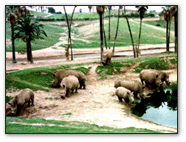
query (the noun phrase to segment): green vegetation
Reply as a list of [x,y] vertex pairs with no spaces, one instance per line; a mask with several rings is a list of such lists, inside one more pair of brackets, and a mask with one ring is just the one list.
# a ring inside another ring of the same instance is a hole
[[[99,19],[99,14],[98,16],[97,12],[88,12],[84,13],[74,13],[73,20],[77,21],[84,20],[94,20]],[[39,21],[65,21],[65,17],[64,14],[59,14],[57,13],[46,17],[46,18],[42,16],[46,16],[44,15],[40,15],[37,13],[31,13],[35,16],[36,16]],[[127,15],[128,17],[135,18],[139,18],[139,13],[137,13],[137,9],[135,10],[126,10],[128,14]],[[110,13],[110,17],[117,17],[118,15],[118,10],[111,10]],[[153,13],[145,13],[144,17],[153,17],[156,15]],[[106,10],[103,16],[104,18],[108,18],[109,17],[109,13],[108,10]],[[123,12],[123,10],[120,10],[120,17],[124,17]],[[71,14],[68,14],[68,17],[71,17]]]
[[[139,65],[134,67],[136,73],[137,71],[138,73],[142,71],[144,69],[149,69],[164,70],[170,69],[172,68],[171,65],[170,66],[167,60],[169,60],[169,59],[163,59],[163,57],[154,57],[154,58],[140,63]],[[177,56],[176,59],[170,59],[170,60],[171,62],[175,64],[176,62],[177,64]]]
[[[100,46],[99,26],[98,22],[92,22],[94,23],[84,25],[82,24],[74,27],[73,26],[72,31],[76,33],[74,35],[75,39],[72,38],[72,47],[75,48],[99,48]],[[55,24],[44,24],[44,28],[43,30],[47,33],[48,37],[45,37],[42,41],[42,39],[37,40],[32,42],[32,51],[36,50],[41,49],[47,48],[53,45],[59,41],[59,38],[63,36],[59,33],[63,33],[68,30],[66,26],[62,26]],[[165,39],[166,35],[164,31],[156,29],[153,28],[145,25],[142,25],[141,41],[141,45],[146,44],[161,44],[165,43]],[[115,47],[130,46],[131,46],[131,41],[129,33],[127,24],[125,18],[120,18],[120,21],[116,43]],[[131,28],[133,35],[134,41],[136,44],[138,40],[139,26],[140,25],[139,21],[130,21]],[[111,18],[111,47],[113,46],[114,42],[115,35],[117,22],[117,18],[113,18],[112,20]],[[16,51],[20,50],[22,51],[26,51],[26,43],[20,40],[16,39],[15,42],[15,49]],[[6,39],[11,39],[11,35],[10,24],[6,22]],[[107,38],[107,42],[108,40],[108,22],[105,21],[104,25]],[[12,51],[11,45],[10,45],[6,47],[6,51]],[[170,42],[174,42],[174,37],[172,34],[171,37]],[[63,47],[67,47],[67,41],[66,44],[62,44],[61,46]],[[65,33],[63,37],[66,37]]]
[[30,14],[35,16],[36,17],[40,17],[47,16],[49,14],[47,13],[38,12],[34,11],[30,11]]
[[[89,68],[81,67],[77,67],[83,64],[73,64],[71,65],[61,65],[45,67],[36,68],[28,69],[23,70],[11,73],[7,73],[6,76],[6,89],[8,89],[12,86],[17,87],[15,88],[22,89],[29,88],[35,90],[42,90],[49,91],[49,87],[50,81],[54,80],[53,79],[53,75],[51,75],[55,72],[57,72],[57,69],[63,69],[63,68],[68,70],[69,69],[77,70],[82,72],[85,74],[90,70],[90,66]],[[77,68],[72,68],[72,67],[76,67]]]
[[[33,52],[35,50],[37,50],[50,47],[51,46],[58,42],[60,37],[62,36],[59,34],[65,32],[65,28],[64,30],[63,28],[56,25],[44,24],[44,26],[43,30],[47,33],[47,37],[46,37],[43,39],[36,40],[31,43],[32,48]],[[26,43],[21,40],[16,39],[15,42],[15,51],[26,51]],[[10,23],[6,23],[6,39],[11,39],[11,34]],[[12,49],[11,45],[10,45],[6,47],[6,51],[12,51]]]
[[10,100],[14,98],[10,96],[6,96],[6,103],[10,101]]
[[96,69],[96,71],[99,77],[103,79],[106,79],[107,77],[107,75],[111,75],[120,73],[124,73],[126,71],[121,71],[121,67],[125,67],[125,65],[119,62],[112,62],[107,66],[98,66]]
[[29,119],[13,117],[6,117],[6,133],[160,133],[159,131],[155,131],[147,129],[137,128],[132,127],[124,128],[115,128],[104,126],[98,126],[98,125],[81,122],[75,121],[64,121],[50,120],[46,120],[42,118],[29,118]]
[[[75,37],[80,39],[74,39],[72,40],[72,44],[73,48],[93,48],[100,47],[99,25],[95,23],[93,23],[91,24],[79,27],[76,27],[76,32]],[[142,30],[143,28],[141,35],[141,45],[148,44],[161,44],[165,43],[165,38],[166,36],[165,31],[164,31],[150,27],[146,25],[142,25]],[[116,47],[127,46],[131,46],[131,39],[129,33],[127,24],[125,19],[124,18],[120,18],[120,22],[119,26],[117,39],[116,42]],[[134,42],[137,43],[138,41],[139,25],[140,25],[139,21],[130,21],[130,24],[133,36]],[[117,18],[113,18],[115,19],[111,19],[111,47],[113,46],[114,42],[115,35],[117,23]],[[108,40],[108,22],[105,22],[104,25],[105,30],[107,38],[107,42]],[[172,34],[170,42],[174,42],[174,38]],[[67,48],[67,44],[63,44],[62,46]],[[91,29],[95,29],[91,32],[91,35],[90,33]],[[84,41],[80,40],[82,39],[86,39]],[[104,45],[105,47],[105,42]]]
[[[159,25],[159,27],[164,28],[166,28],[166,21],[164,20],[157,20],[155,21],[143,21],[143,23],[144,23],[155,26]],[[174,19],[172,19],[171,22],[171,31],[174,31]]]

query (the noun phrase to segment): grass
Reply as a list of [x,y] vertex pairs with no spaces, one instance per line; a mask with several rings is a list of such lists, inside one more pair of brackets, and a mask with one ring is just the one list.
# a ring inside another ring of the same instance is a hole
[[53,75],[51,75],[55,72],[57,72],[57,69],[61,69],[63,68],[69,70],[67,69],[71,69],[83,72],[85,74],[90,70],[90,66],[89,68],[81,67],[77,67],[85,64],[72,64],[70,65],[59,65],[55,66],[43,67],[28,69],[23,70],[11,73],[7,73],[6,76],[6,89],[8,89],[12,86],[16,87],[18,89],[22,89],[29,88],[35,90],[42,90],[49,91],[50,85],[49,87],[50,81],[54,80],[53,79]]
[[[77,31],[75,36],[78,38],[83,39],[85,39],[90,42],[87,42],[79,40],[72,40],[72,47],[75,48],[93,48],[100,47],[99,24],[91,23],[93,24],[90,24],[92,29],[95,29],[90,33],[91,28],[88,28],[88,25],[82,26],[83,27],[78,27],[76,31]],[[142,24],[142,30],[140,43],[141,45],[148,44],[162,44],[166,42],[166,35],[165,31],[160,31],[162,30],[152,28]],[[128,26],[125,19],[124,18],[120,18],[120,22],[119,27],[118,34],[115,47],[130,46],[131,46],[131,40],[130,35],[128,30]],[[139,25],[140,25],[139,21],[130,21],[130,24],[133,36],[134,42],[136,43],[138,42],[139,32]],[[113,47],[117,23],[117,18],[113,18],[112,20],[111,18],[111,38],[110,43],[111,41],[111,47]],[[108,22],[106,23],[105,21],[104,25],[106,34],[107,42],[108,40]],[[171,37],[170,42],[174,42],[174,38],[172,34]],[[67,44],[63,44],[62,46],[67,48]],[[104,45],[105,47],[105,42]]]
[[151,57],[142,57],[127,59],[123,60],[123,59],[116,60],[111,63],[107,66],[98,66],[96,69],[96,71],[98,75],[101,79],[105,79],[109,76],[107,75],[112,75],[127,72],[124,70],[121,71],[121,67],[126,67],[125,64],[128,63],[139,63],[139,65],[134,67],[134,73],[138,73],[142,71],[144,69],[152,69],[163,70],[172,69],[172,67],[168,64],[167,60],[162,60],[164,56],[165,57],[174,57],[176,58],[170,59],[170,61],[172,64],[176,64],[177,62],[177,55],[175,54],[171,54],[173,55],[169,55],[161,56],[163,55]]
[[[139,73],[140,72],[144,69],[149,69],[164,70],[171,69],[172,67],[168,64],[167,59],[165,60],[160,60],[164,57],[154,57],[154,58],[140,63],[139,65],[134,67],[135,71],[135,72]],[[177,62],[177,56],[176,59],[170,59],[171,63],[176,64]]]
[[[161,25],[158,27],[165,28],[166,28],[166,24],[165,20],[158,20],[154,21],[143,21],[144,23],[149,24],[155,26],[158,24]],[[174,19],[172,19],[171,22],[171,31],[174,31]]]
[[[132,127],[124,128],[115,128],[104,126],[99,126],[95,124],[91,124],[77,121],[64,121],[50,120],[46,120],[42,118],[29,118],[29,119],[14,117],[6,117],[6,133],[51,133],[160,133],[159,131],[155,131],[147,129],[137,128]],[[66,115],[72,115],[70,114],[63,114]]]
[[[59,34],[65,32],[65,29],[62,27],[55,25],[55,26],[51,24],[52,25],[48,24],[44,24],[44,29],[47,34],[47,37],[44,37],[44,39],[38,39],[34,41],[31,42],[32,51],[42,49],[47,48],[54,45],[55,43],[59,42],[59,38],[62,36]],[[18,50],[25,51],[26,51],[26,43],[21,40],[17,39],[15,41],[15,51],[20,51]],[[6,23],[6,39],[11,39],[11,34],[10,23]],[[10,45],[6,47],[6,52],[11,52],[12,50],[12,49],[11,45]]]
[[[99,24],[94,22],[93,23],[74,27],[72,29],[75,33],[74,37],[79,39],[80,40],[74,39],[72,39],[72,47],[75,48],[99,48],[100,46],[100,39]],[[48,36],[43,39],[36,40],[31,42],[32,50],[37,50],[47,48],[54,45],[54,44],[58,42],[60,37],[61,37],[60,33],[64,33],[67,29],[67,27],[62,26],[55,24],[44,24],[44,29],[46,32]],[[140,43],[141,45],[146,44],[162,44],[166,42],[166,34],[165,32],[142,24],[142,30]],[[118,34],[115,47],[130,46],[131,46],[131,42],[130,35],[128,30],[128,26],[125,19],[124,18],[120,18],[120,22],[119,27]],[[140,25],[139,21],[130,21],[130,24],[135,44],[136,43],[138,42],[139,30],[139,25]],[[111,18],[111,47],[113,47],[116,29],[117,23],[117,18],[113,18],[112,20]],[[16,39],[15,42],[15,50],[17,51],[21,50],[22,51],[26,51],[26,43],[20,40]],[[10,24],[6,22],[6,39],[11,39],[11,33]],[[108,22],[105,22],[104,25],[106,34],[107,42],[108,40]],[[11,45],[10,45],[6,47],[6,51],[8,52],[12,51]],[[175,36],[171,35],[170,42],[174,42],[174,37]],[[60,46],[67,47],[67,41],[66,44],[63,44]],[[80,39],[86,39],[88,42],[83,41]],[[90,30],[89,25],[91,25],[91,29]]]
[[10,100],[14,98],[11,96],[6,96],[6,103],[10,101]]
[[112,62],[107,66],[98,66],[96,69],[96,71],[98,75],[101,79],[106,79],[107,77],[107,75],[111,75],[116,74],[123,73],[126,71],[121,71],[121,69],[120,71],[121,67],[125,67],[125,65],[119,62]]

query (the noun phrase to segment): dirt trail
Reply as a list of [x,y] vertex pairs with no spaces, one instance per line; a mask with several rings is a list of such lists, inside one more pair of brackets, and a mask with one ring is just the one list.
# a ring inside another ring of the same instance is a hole
[[[98,79],[95,70],[98,64],[93,64],[91,69],[87,75],[87,83],[86,89],[79,89],[77,93],[70,96],[64,99],[61,99],[60,95],[64,95],[65,91],[62,89],[52,89],[48,92],[43,91],[39,90],[35,92],[35,106],[27,108],[21,112],[20,117],[32,118],[33,117],[43,117],[46,119],[50,119],[68,121],[77,121],[86,122],[103,126],[108,126],[118,128],[133,127],[140,128],[144,128],[161,131],[162,132],[167,132],[172,131],[176,133],[177,129],[160,125],[149,121],[144,120],[135,116],[130,113],[130,105],[124,103],[119,102],[117,97],[114,94],[115,90],[114,85],[115,79],[123,77],[128,77],[132,79],[138,79],[138,74],[131,72],[132,68],[127,71],[126,73],[117,75],[109,76],[108,79]],[[170,76],[177,76],[177,72],[175,68],[174,70],[170,71]],[[19,91],[15,93],[7,93],[6,96],[15,96]],[[71,115],[62,115],[66,113],[71,113]],[[171,79],[173,81],[177,81],[172,79],[177,79],[176,77]],[[7,104],[7,109],[9,106]]]

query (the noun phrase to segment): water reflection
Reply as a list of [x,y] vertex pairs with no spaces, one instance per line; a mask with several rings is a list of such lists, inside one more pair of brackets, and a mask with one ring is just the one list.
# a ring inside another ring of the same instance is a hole
[[[146,115],[144,116],[150,115],[152,115],[148,117],[153,117],[152,114],[155,115],[157,112],[157,115],[162,115],[162,116],[156,116],[161,118],[163,116],[164,121],[166,120],[164,119],[169,119],[170,117],[166,116],[168,117],[164,116],[166,112],[164,111],[169,111],[169,115],[170,113],[174,113],[176,115],[171,117],[173,117],[177,120],[177,84],[172,84],[172,85],[168,87],[161,90],[156,91],[152,93],[148,94],[148,96],[152,96],[150,98],[142,99],[138,102],[136,104],[131,110],[132,113],[138,116],[143,118],[144,113]],[[157,121],[155,120],[153,121],[155,122]],[[152,121],[154,120],[150,120]]]

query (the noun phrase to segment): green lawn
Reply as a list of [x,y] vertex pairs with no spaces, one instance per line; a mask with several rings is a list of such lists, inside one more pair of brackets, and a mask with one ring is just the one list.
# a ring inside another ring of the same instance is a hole
[[[57,69],[62,69],[64,68],[68,70],[69,69],[71,69],[83,72],[85,75],[90,69],[91,68],[79,67],[80,66],[84,64],[73,64],[71,65],[60,65],[44,67],[34,68],[30,69],[26,69],[19,71],[11,73],[6,73],[6,89],[8,89],[12,86],[17,87],[15,88],[22,89],[29,88],[35,90],[42,90],[49,91],[50,87],[49,85],[51,80],[53,80],[53,75],[51,75],[55,72],[57,72]],[[71,68],[74,67],[76,68]]]
[[28,119],[16,117],[6,117],[6,133],[160,133],[159,131],[155,131],[147,129],[137,128],[132,127],[124,128],[115,128],[104,126],[99,126],[95,124],[91,124],[77,121],[64,121],[50,120],[46,120],[42,118],[30,118]]
[[[99,28],[99,24],[93,23],[92,24],[86,25],[79,27],[76,28],[76,33],[75,37],[81,39],[85,39],[88,41],[84,41],[75,39],[72,40],[73,48],[93,48],[100,47],[100,38],[99,34],[100,34]],[[164,31],[147,26],[142,24],[142,31],[141,36],[140,45],[149,44],[164,44],[166,41],[166,35],[165,31]],[[124,18],[120,18],[120,20],[118,34],[115,47],[127,46],[131,46],[131,41],[130,34],[128,30],[128,26],[126,21]],[[133,36],[134,42],[136,43],[138,42],[139,32],[139,25],[140,25],[139,21],[130,21],[130,24]],[[111,47],[113,47],[117,23],[117,18],[115,18],[111,20]],[[107,47],[108,45],[108,22],[105,22],[104,27],[105,25],[105,30],[107,41]],[[173,35],[171,35],[170,42],[174,42],[174,38]],[[67,48],[67,44],[63,44],[62,46]],[[104,41],[104,45],[105,47],[105,43]],[[91,34],[90,32],[91,30]]]
[[[143,21],[143,23],[149,24],[155,26],[157,25],[155,24],[157,24],[161,25],[158,27],[166,28],[166,21],[164,20],[157,20],[155,21]],[[174,19],[172,19],[171,22],[171,30],[174,31]]]
[[[99,48],[100,46],[100,37],[99,24],[97,23],[92,23],[90,24],[82,25],[71,28],[73,29],[71,30],[75,32],[74,38],[76,39],[72,39],[72,47],[75,48]],[[31,46],[32,44],[32,50],[35,50],[47,48],[53,45],[58,42],[60,37],[62,37],[63,36],[59,33],[65,33],[63,32],[67,31],[67,27],[51,24],[44,24],[44,29],[49,37],[45,37],[44,40],[39,39],[39,40],[32,41]],[[166,43],[166,34],[165,32],[142,24],[141,43],[140,42],[141,45],[146,44],[161,44]],[[125,18],[120,18],[120,21],[118,34],[115,47],[127,46],[131,46],[131,40],[130,35],[128,30],[128,26],[126,22]],[[131,28],[135,44],[136,43],[138,42],[139,30],[139,25],[140,25],[139,21],[130,21]],[[115,35],[117,23],[117,18],[113,18],[112,20],[111,18],[111,47],[113,46],[114,42]],[[15,50],[17,51],[19,50],[26,51],[26,43],[20,40],[16,39],[15,42]],[[10,24],[6,22],[6,39],[11,39],[11,35]],[[104,25],[106,34],[107,41],[108,43],[108,21],[107,23],[106,20]],[[11,45],[10,45],[6,47],[6,52],[12,51]],[[172,34],[171,37],[170,42],[174,43],[174,37]],[[67,41],[66,44],[60,45],[63,47],[67,47]]]
[[[44,37],[43,41],[42,39],[36,40],[31,42],[32,49],[33,51],[36,50],[47,48],[53,45],[58,42],[59,42],[59,38],[61,37],[60,33],[66,32],[65,31],[64,27],[61,27],[57,25],[54,25],[44,24],[44,29],[47,34],[47,37]],[[19,39],[16,39],[15,42],[15,50],[17,51],[21,50],[22,51],[26,51],[26,43]],[[10,24],[8,23],[6,23],[6,39],[11,39],[11,33]],[[6,47],[6,51],[12,51],[12,49],[11,45],[10,45]]]

